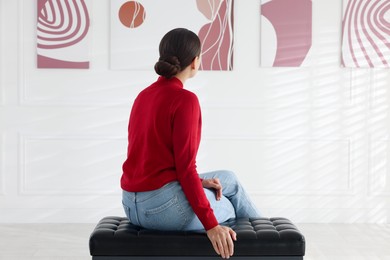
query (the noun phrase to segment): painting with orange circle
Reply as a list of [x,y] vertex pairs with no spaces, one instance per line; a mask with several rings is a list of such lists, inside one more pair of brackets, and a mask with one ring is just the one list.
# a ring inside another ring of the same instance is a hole
[[138,27],[144,22],[146,13],[144,8],[142,4],[136,1],[128,1],[123,4],[120,8],[118,14],[120,22],[125,26],[129,28],[134,28]]

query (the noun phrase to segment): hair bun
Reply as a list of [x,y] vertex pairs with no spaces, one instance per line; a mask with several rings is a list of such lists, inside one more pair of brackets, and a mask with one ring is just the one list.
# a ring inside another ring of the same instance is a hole
[[158,74],[167,78],[170,78],[177,74],[177,73],[181,71],[181,68],[179,59],[175,56],[170,56],[168,57],[160,57],[159,61],[155,64],[154,68],[157,74]]

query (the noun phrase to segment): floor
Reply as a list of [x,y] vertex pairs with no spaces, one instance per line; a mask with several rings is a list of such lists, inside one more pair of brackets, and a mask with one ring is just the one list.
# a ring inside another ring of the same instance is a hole
[[[88,249],[88,239],[91,232],[94,228],[94,224],[19,224],[15,225],[9,224],[2,224],[0,227],[0,260],[58,260],[80,260],[91,259]],[[373,260],[390,260],[390,225],[360,224],[296,224],[305,236],[307,245],[305,260],[321,260],[325,259],[338,260],[358,260],[362,259]]]

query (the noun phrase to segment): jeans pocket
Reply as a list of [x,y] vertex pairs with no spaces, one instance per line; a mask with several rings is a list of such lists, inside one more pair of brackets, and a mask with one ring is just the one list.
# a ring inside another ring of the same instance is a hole
[[144,210],[144,223],[141,224],[147,228],[161,230],[182,230],[187,223],[188,219],[185,213],[178,200],[177,196],[173,197],[164,203],[156,207],[150,208]]

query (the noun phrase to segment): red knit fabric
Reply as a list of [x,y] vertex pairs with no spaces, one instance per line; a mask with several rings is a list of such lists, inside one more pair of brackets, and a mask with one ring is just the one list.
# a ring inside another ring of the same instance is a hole
[[190,204],[206,230],[210,229],[218,225],[217,221],[206,196],[196,169],[196,157],[201,137],[201,113],[198,98],[194,93],[184,89],[181,81],[175,77],[170,79],[160,77],[157,81],[142,91],[135,99],[130,116],[128,132],[128,149],[127,158],[123,165],[123,174],[121,180],[121,188],[130,192],[150,191],[160,188],[171,181],[179,181]]

